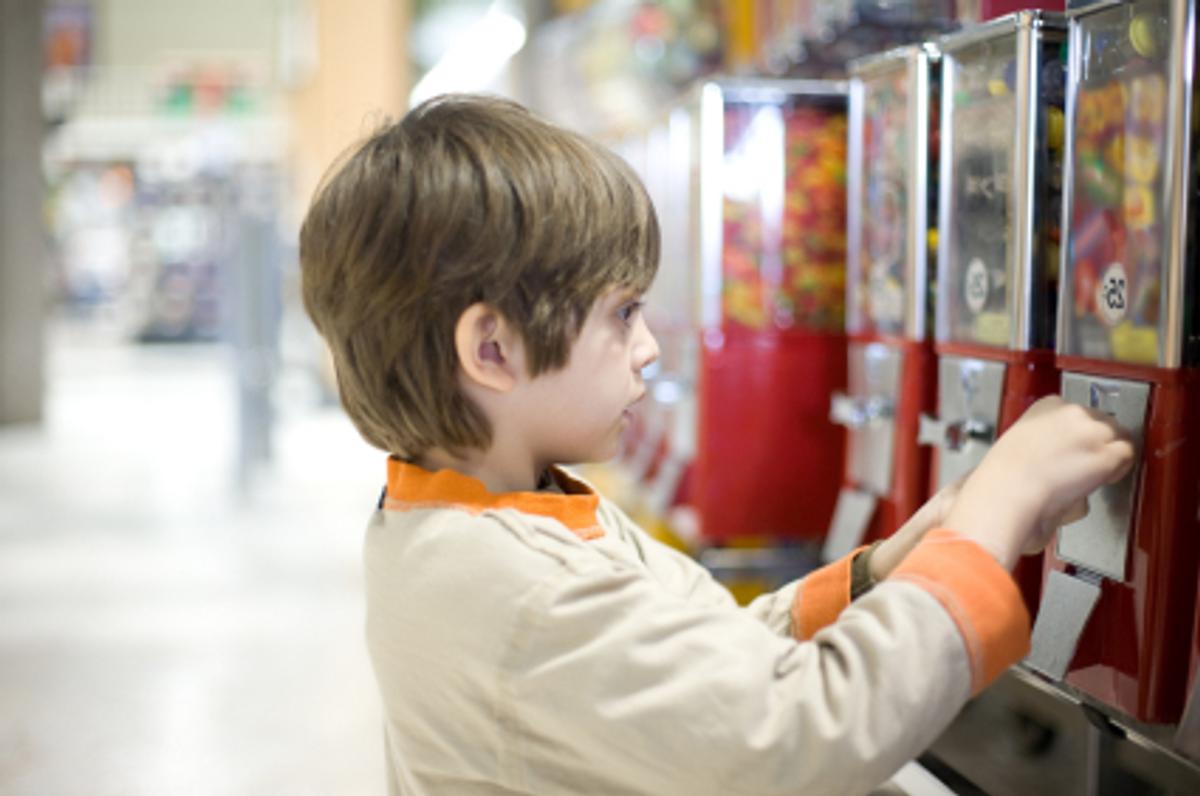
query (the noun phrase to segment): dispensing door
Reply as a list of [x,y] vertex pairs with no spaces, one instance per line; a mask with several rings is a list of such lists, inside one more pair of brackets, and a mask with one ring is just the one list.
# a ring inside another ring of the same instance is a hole
[[899,351],[880,343],[867,344],[850,344],[848,377],[850,396],[835,396],[832,411],[833,420],[847,427],[850,440],[848,470],[851,478],[859,487],[877,495],[886,494],[891,487],[895,438],[894,408],[900,380],[901,356]]
[[973,358],[944,356],[939,359],[938,419],[921,418],[919,435],[922,442],[937,447],[937,484],[939,489],[963,477],[978,465],[994,441],[999,420],[1005,373],[1005,363]]

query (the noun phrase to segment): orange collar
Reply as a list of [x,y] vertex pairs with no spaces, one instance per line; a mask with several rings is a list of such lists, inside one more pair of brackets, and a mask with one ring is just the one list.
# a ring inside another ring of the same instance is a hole
[[513,508],[522,512],[556,519],[582,539],[590,540],[605,535],[596,515],[599,497],[589,486],[556,467],[550,468],[550,473],[563,493],[529,491],[494,494],[478,479],[447,469],[434,472],[389,456],[387,492],[383,505],[384,510],[401,510],[443,508],[457,509],[476,514],[488,509]]

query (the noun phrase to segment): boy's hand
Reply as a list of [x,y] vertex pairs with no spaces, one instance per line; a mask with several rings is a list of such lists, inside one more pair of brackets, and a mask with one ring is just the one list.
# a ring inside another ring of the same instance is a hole
[[946,518],[958,495],[963,483],[963,478],[942,488],[919,508],[896,532],[881,542],[871,555],[869,565],[872,580],[878,582],[886,578],[915,545],[932,529],[944,526]]
[[974,472],[968,476],[944,524],[981,545],[1010,570],[1022,551],[1035,552],[1048,544],[1059,525],[1086,515],[1086,496],[1100,486],[1117,481],[1127,473],[1133,463],[1133,444],[1112,417],[1063,401],[1058,395],[1040,399],[997,441]]

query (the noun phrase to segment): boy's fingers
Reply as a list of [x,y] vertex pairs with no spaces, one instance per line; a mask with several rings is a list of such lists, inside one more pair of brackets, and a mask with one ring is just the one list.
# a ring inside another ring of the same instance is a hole
[[1110,445],[1114,462],[1114,468],[1106,482],[1110,484],[1115,483],[1125,477],[1133,467],[1135,462],[1134,449],[1132,442],[1127,437],[1119,439]]
[[1058,518],[1056,525],[1058,527],[1076,522],[1085,518],[1089,512],[1089,506],[1087,498],[1085,496],[1069,506],[1061,517]]

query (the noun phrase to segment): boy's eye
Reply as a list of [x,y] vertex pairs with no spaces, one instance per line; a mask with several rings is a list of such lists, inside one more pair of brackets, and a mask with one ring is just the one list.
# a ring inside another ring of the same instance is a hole
[[619,308],[617,314],[621,321],[627,325],[631,325],[637,314],[645,303],[639,300],[635,300],[622,304]]

